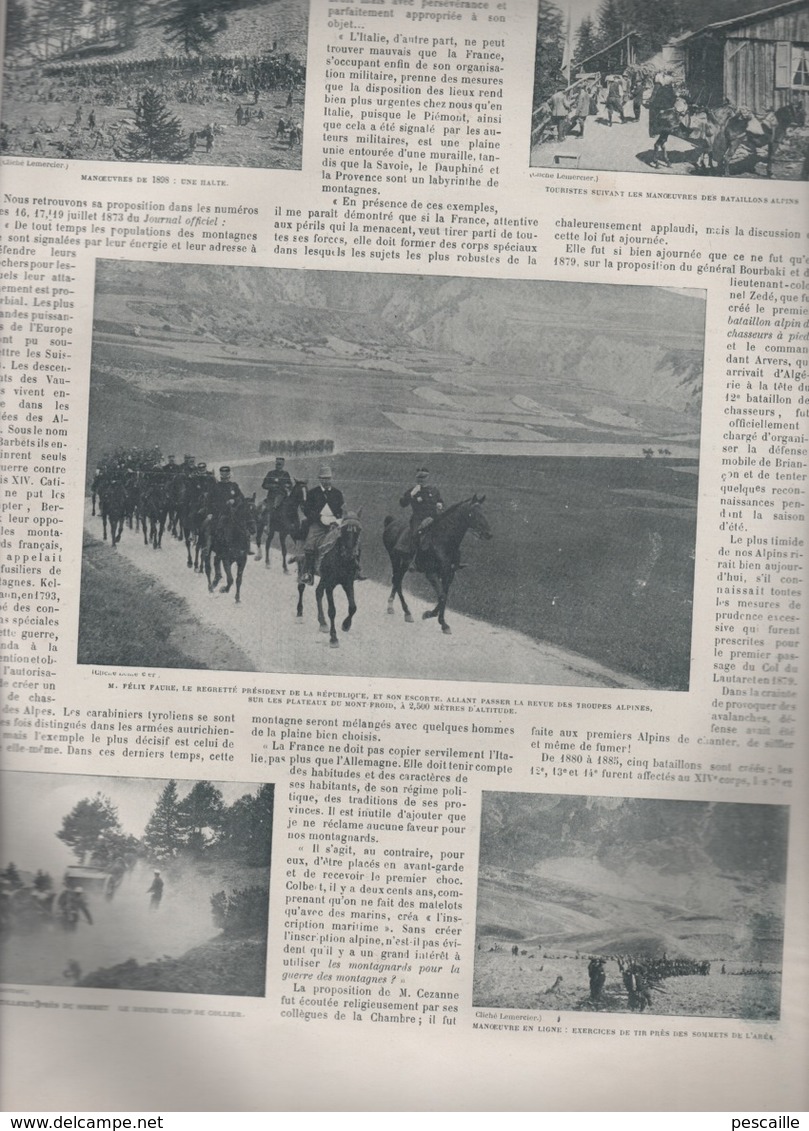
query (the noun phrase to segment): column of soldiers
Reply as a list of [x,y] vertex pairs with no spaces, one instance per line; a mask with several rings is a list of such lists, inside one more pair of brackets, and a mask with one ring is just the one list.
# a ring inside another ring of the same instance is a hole
[[[710,973],[711,961],[701,961],[684,958],[671,958],[664,954],[655,958],[620,955],[610,956],[616,960],[627,995],[630,1009],[642,1012],[652,1005],[651,991],[655,989],[662,992],[661,982],[667,978],[692,975],[706,976]],[[606,982],[606,956],[592,956],[588,963],[589,996],[592,1003],[597,1005],[601,998]]]

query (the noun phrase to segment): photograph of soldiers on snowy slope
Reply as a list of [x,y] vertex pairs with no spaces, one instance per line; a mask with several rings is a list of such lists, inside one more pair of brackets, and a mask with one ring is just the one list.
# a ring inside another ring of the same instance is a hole
[[0,154],[47,158],[295,169],[301,169],[308,23],[308,0],[99,0],[8,0],[0,136]]
[[84,546],[78,652],[79,663],[678,690],[689,687],[705,306],[704,292],[672,288],[102,261],[98,262],[90,387]]
[[727,177],[766,177],[787,180],[809,179],[809,0],[789,0],[769,6],[758,0],[571,0],[568,5],[540,0],[537,32],[530,165],[539,168],[561,168]]
[[[566,1024],[562,1014],[569,1011],[736,1018],[772,1022],[780,1017],[789,806],[573,795],[483,792],[473,1002],[479,1008],[538,1010],[549,1023]],[[690,781],[686,757],[655,759],[668,767],[667,780]],[[649,780],[648,758],[623,756],[636,780]],[[586,765],[604,764],[595,750],[609,748],[593,739],[589,752],[573,756]]]
[[[264,997],[274,785],[142,778],[3,772],[3,821],[0,843],[0,972],[4,984],[43,985]],[[131,759],[180,759],[199,764],[209,748],[226,753],[225,727],[214,727],[191,714],[101,708],[87,712],[92,721],[79,732],[74,722],[40,735],[43,741],[66,745],[68,752],[83,753],[82,745]]]

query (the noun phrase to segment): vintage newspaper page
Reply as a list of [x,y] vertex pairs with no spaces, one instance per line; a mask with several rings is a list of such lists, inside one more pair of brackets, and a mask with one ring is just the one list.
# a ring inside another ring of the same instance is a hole
[[809,0],[310,0],[6,0],[2,105],[2,405],[2,825],[0,858],[3,1104],[10,1111],[794,1111],[806,1108],[807,952],[805,643]]

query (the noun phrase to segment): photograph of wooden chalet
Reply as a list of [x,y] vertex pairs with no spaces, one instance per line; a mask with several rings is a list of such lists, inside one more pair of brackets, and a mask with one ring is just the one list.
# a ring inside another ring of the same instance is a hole
[[693,96],[705,105],[716,107],[727,101],[761,116],[771,110],[797,103],[802,109],[804,117],[809,106],[809,0],[787,0],[787,2],[745,16],[710,24],[690,36],[684,43],[686,81]]
[[591,14],[586,11],[589,0],[576,0],[572,8],[583,15],[577,28],[552,0],[540,0],[531,140],[531,165],[689,175],[764,176],[786,179],[809,179],[809,0],[789,0],[761,9],[751,0],[675,0],[665,8],[651,0],[642,9],[628,0],[602,0]]

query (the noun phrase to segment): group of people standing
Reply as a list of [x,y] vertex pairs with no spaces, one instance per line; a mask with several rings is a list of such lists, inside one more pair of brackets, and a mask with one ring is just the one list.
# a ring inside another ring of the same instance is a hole
[[[646,88],[644,74],[637,70],[628,70],[623,75],[615,74],[583,79],[570,87],[560,85],[546,103],[546,111],[555,131],[557,141],[561,142],[574,131],[583,138],[587,118],[597,114],[600,102],[604,105],[607,125],[612,127],[614,116],[622,122],[634,120],[639,121]],[[628,102],[632,103],[633,118],[627,117],[626,108]]]

